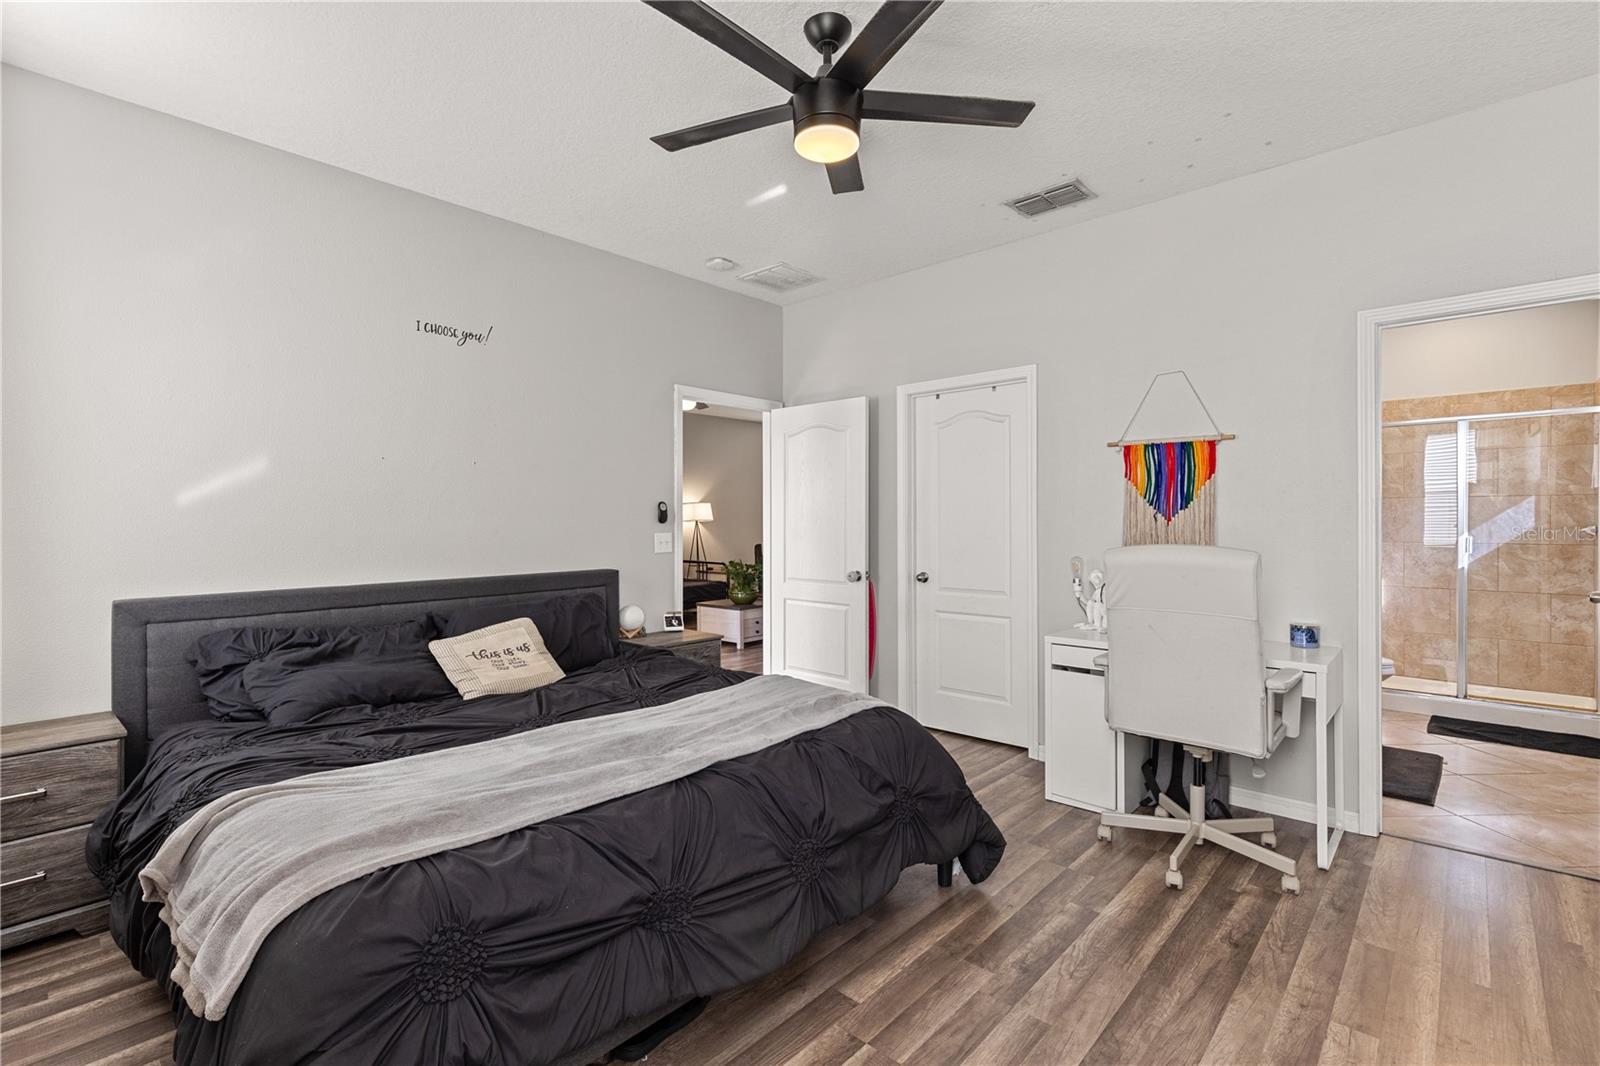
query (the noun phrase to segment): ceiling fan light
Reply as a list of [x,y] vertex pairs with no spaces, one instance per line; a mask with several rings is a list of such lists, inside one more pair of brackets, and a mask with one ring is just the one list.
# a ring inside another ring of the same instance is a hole
[[860,141],[857,126],[846,116],[831,114],[814,115],[797,125],[793,143],[796,151],[801,157],[815,163],[830,164],[841,162],[855,155],[859,148]]

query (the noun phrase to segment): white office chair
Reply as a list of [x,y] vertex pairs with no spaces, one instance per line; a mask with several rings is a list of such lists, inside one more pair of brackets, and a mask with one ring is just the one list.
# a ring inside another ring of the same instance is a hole
[[[1110,842],[1113,827],[1148,829],[1182,835],[1170,859],[1167,885],[1182,889],[1181,864],[1193,846],[1212,842],[1281,872],[1283,891],[1299,893],[1295,860],[1268,850],[1276,844],[1272,818],[1205,819],[1204,770],[1217,751],[1259,759],[1270,755],[1284,736],[1299,735],[1302,673],[1298,670],[1265,670],[1259,616],[1260,557],[1254,552],[1227,548],[1161,545],[1111,549],[1105,554],[1108,652],[1106,720],[1113,730],[1177,742],[1198,759],[1197,782],[1190,785],[1188,810],[1159,793],[1156,815],[1103,813],[1099,838]],[[1240,838],[1242,833],[1261,834],[1261,846]]]

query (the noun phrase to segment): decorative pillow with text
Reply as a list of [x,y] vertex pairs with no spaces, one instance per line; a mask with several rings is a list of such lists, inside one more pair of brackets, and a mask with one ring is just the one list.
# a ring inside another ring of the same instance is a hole
[[563,678],[566,674],[546,649],[539,630],[531,619],[525,617],[510,620],[452,637],[429,642],[428,648],[462,698],[470,700],[484,695],[518,693],[540,688]]

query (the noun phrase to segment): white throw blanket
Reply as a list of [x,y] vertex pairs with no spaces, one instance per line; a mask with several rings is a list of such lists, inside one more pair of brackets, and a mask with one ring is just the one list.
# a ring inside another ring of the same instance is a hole
[[227,793],[200,809],[173,833],[139,875],[144,900],[158,902],[177,954],[172,975],[192,1012],[212,1020],[222,1018],[260,946],[278,923],[319,894],[385,867],[471,844],[686,776],[720,761],[745,755],[883,703],[878,700],[777,674],[656,707],[582,720],[378,764],[327,771]]

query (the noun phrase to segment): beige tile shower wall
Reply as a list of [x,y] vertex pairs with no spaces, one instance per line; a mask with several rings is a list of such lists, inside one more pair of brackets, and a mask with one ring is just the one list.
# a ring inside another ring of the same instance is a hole
[[[1476,475],[1469,489],[1469,529],[1474,539],[1474,558],[1468,569],[1468,678],[1473,684],[1587,696],[1595,696],[1595,611],[1586,594],[1596,588],[1596,455],[1597,415],[1572,415],[1485,422],[1476,426]],[[1425,543],[1425,455],[1429,435],[1455,437],[1453,424],[1385,428],[1383,444],[1383,651],[1403,677],[1456,680],[1455,547]],[[1387,401],[1383,406],[1384,421],[1588,406],[1600,402],[1600,382],[1575,385]]]

